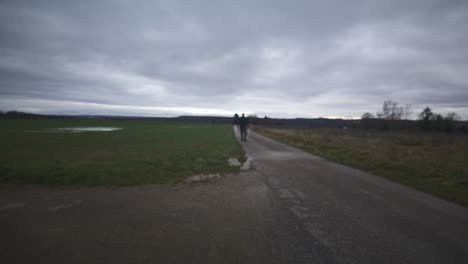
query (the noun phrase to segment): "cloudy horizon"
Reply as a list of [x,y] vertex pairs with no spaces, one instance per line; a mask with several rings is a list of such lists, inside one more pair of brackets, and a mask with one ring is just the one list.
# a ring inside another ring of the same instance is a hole
[[235,113],[254,113],[260,116],[285,117],[325,117],[358,118],[365,112],[375,113],[380,110],[383,101],[389,99],[412,106],[414,118],[426,105],[441,114],[456,112],[464,119],[468,119],[468,42],[468,2],[455,0],[376,1],[372,0],[350,1],[128,1],[121,0],[65,2],[61,1],[0,1],[0,111],[13,110],[45,114],[130,115],[152,116],[215,115],[230,116]]

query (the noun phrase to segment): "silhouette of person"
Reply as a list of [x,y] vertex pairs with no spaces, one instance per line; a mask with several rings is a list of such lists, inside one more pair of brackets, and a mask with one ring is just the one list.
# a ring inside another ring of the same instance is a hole
[[235,113],[233,121],[233,124],[237,126],[238,128],[239,126],[239,115],[236,113]]
[[249,125],[249,121],[247,117],[245,117],[244,112],[241,117],[239,119],[239,125],[241,136],[241,141],[247,141],[246,137],[247,135],[247,128]]

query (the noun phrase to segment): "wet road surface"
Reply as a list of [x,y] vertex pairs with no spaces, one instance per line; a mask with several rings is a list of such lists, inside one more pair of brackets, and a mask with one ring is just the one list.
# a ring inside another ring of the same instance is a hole
[[251,161],[251,168],[238,174],[229,175],[204,182],[173,185],[149,185],[114,188],[102,187],[74,187],[0,186],[0,262],[5,263],[278,263],[468,263],[468,209],[354,169],[336,164],[250,132],[247,141],[242,144]]

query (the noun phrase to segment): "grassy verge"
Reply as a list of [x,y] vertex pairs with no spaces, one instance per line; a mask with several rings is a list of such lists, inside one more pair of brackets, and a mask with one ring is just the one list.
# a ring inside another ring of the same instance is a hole
[[[238,168],[229,166],[226,161],[230,157],[240,158],[244,156],[244,152],[236,140],[230,125],[169,123],[143,120],[82,120],[67,119],[63,120],[0,120],[0,182],[7,183],[73,184],[100,184],[121,185],[147,183],[164,183],[178,181],[189,175],[208,173],[235,172]],[[68,127],[119,127],[123,130],[108,132],[83,132],[77,133],[56,131],[57,128]]]
[[264,135],[299,148],[330,160],[364,170],[393,180],[398,182],[460,204],[468,205],[468,166],[466,166],[468,159],[468,137],[464,135],[437,133],[411,132],[393,132],[362,130],[321,129],[278,129],[262,127],[255,127],[256,131]]

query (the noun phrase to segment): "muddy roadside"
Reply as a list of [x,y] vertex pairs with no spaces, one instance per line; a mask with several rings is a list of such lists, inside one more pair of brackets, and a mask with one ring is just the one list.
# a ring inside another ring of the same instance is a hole
[[0,250],[2,263],[111,263],[140,263],[147,262],[174,263],[265,263],[271,261],[271,250],[270,241],[272,214],[272,204],[270,191],[253,169],[234,174],[201,182],[182,183],[175,185],[163,184],[112,188],[106,187],[76,188],[61,187],[57,188],[34,186],[1,186],[0,199]]

